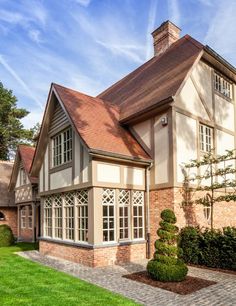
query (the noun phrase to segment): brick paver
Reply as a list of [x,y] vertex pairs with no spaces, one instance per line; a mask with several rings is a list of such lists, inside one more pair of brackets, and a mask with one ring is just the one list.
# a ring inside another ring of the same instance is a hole
[[231,274],[227,274],[219,272],[203,269],[193,267],[189,267],[189,275],[215,281],[218,283],[188,295],[183,296],[161,289],[152,287],[148,285],[133,281],[122,277],[122,275],[144,270],[147,262],[131,263],[120,266],[113,266],[102,268],[92,268],[77,264],[64,260],[48,256],[42,256],[36,251],[32,251],[28,252],[18,252],[19,255],[31,260],[67,273],[74,276],[107,289],[113,292],[115,292],[134,300],[139,303],[145,305],[178,306],[178,305],[185,306],[204,306],[208,305],[227,306],[236,305],[236,276]]

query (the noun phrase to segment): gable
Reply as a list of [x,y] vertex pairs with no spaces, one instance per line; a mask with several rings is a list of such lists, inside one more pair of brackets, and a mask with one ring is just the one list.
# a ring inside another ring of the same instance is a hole
[[51,135],[55,134],[62,129],[70,124],[68,119],[64,111],[58,101],[57,99],[51,120],[51,121],[49,129],[49,134]]

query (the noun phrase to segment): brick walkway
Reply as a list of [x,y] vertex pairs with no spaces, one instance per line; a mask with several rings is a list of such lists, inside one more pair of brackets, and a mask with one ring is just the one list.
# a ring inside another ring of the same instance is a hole
[[179,306],[193,306],[197,305],[202,306],[208,305],[227,306],[236,305],[236,276],[234,275],[217,272],[214,271],[189,267],[189,275],[215,281],[219,283],[200,290],[192,294],[182,296],[162,289],[156,288],[137,282],[122,278],[122,275],[144,270],[146,263],[132,263],[122,266],[117,266],[101,268],[91,268],[76,264],[67,261],[46,256],[42,256],[36,251],[35,251],[17,253],[21,256],[31,260],[67,273],[74,276],[107,289],[120,294],[134,300],[139,303],[144,305]]

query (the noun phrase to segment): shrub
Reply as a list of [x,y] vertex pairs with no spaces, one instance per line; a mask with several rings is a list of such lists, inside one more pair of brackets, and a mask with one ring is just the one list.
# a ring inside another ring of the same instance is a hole
[[12,245],[14,242],[14,237],[11,229],[8,225],[4,224],[2,225],[0,225],[0,247],[3,247]]
[[202,232],[197,228],[187,227],[181,230],[179,240],[179,246],[183,249],[183,254],[182,258],[186,263],[190,263],[204,265],[210,267],[228,269],[236,270],[236,228],[227,227],[222,230],[211,230],[207,229]]
[[156,231],[160,239],[156,240],[155,245],[156,250],[154,254],[154,258],[148,262],[147,269],[148,272],[151,277],[157,280],[165,282],[168,281],[180,281],[184,280],[187,274],[188,270],[186,265],[182,260],[178,259],[177,255],[182,252],[177,246],[177,238],[178,228],[174,225],[176,222],[176,218],[174,212],[168,209],[161,212],[161,218],[163,219],[160,223],[161,228]]

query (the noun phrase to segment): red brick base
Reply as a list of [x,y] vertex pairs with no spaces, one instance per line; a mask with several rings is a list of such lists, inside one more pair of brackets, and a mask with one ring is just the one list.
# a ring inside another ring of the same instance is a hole
[[110,265],[123,263],[127,262],[136,261],[146,258],[146,243],[139,244],[121,245],[112,247],[96,248],[95,249],[63,244],[49,241],[45,241],[41,240],[39,244],[39,249],[41,254],[53,256],[68,260],[77,263],[83,264],[92,267],[100,267]]
[[1,221],[0,219],[0,225],[2,224],[6,224],[10,226],[12,230],[15,237],[17,236],[17,208],[15,207],[0,207],[0,212],[2,212],[4,214],[5,218],[5,220]]

